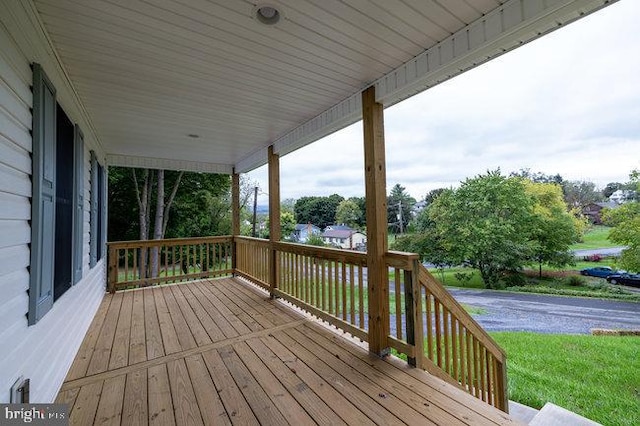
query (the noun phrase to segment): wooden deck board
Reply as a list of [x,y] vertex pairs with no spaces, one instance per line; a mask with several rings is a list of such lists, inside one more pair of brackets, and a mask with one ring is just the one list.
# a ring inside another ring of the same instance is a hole
[[238,278],[187,283],[106,295],[55,402],[70,404],[70,424],[146,425],[219,424],[247,425],[268,424],[370,425],[375,424],[515,424],[509,416],[425,372],[407,367],[401,362],[372,358],[366,350],[278,301],[270,300],[267,293]]

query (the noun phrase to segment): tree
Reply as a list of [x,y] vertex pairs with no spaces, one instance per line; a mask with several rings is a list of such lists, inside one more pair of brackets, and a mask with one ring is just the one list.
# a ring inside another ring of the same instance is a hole
[[424,199],[425,203],[428,205],[432,204],[438,196],[448,189],[445,188],[437,188],[428,192]]
[[518,177],[529,180],[535,183],[543,183],[556,184],[562,187],[564,185],[565,181],[563,177],[560,174],[550,175],[540,172],[533,172],[528,168],[524,168],[516,172],[510,173],[509,177]]
[[509,178],[503,176],[496,170],[464,181],[458,190],[444,191],[434,202],[428,210],[429,217],[435,224],[434,238],[440,239],[446,255],[446,262],[452,264],[467,264],[479,270],[486,287],[495,289],[503,272],[517,270],[523,266],[532,253],[532,248],[529,238],[530,224],[533,218],[534,199],[526,193],[522,179],[513,177]]
[[594,182],[584,181],[565,181],[562,186],[565,201],[570,209],[578,209],[590,203],[597,202],[602,200],[602,196],[600,192],[596,190]]
[[533,198],[534,202],[530,233],[530,237],[533,243],[532,261],[538,264],[540,278],[542,274],[542,265],[546,264],[557,267],[573,264],[574,258],[570,250],[570,245],[579,240],[584,230],[585,222],[568,212],[567,206],[563,199],[562,189],[557,185],[549,183],[535,183],[529,180],[524,180],[525,190],[527,194]]
[[356,202],[351,199],[343,200],[337,207],[336,212],[335,223],[341,224],[342,223],[347,225],[353,228],[358,228],[360,222],[362,218],[362,212],[360,208]]
[[618,182],[609,182],[602,191],[602,194],[604,198],[608,198],[616,191],[622,188],[622,184]]
[[392,230],[397,233],[403,233],[407,227],[412,218],[412,209],[416,202],[417,201],[406,192],[406,188],[397,183],[391,190],[389,195],[387,198],[387,211],[388,223]]
[[334,223],[337,207],[344,198],[336,194],[326,197],[319,197],[315,196],[309,197],[302,197],[295,202],[294,210],[296,222],[305,224],[310,223],[322,228]]
[[[293,213],[286,211],[281,211],[280,216],[280,221],[281,235],[283,240],[288,240],[293,233],[295,229],[296,224]],[[270,230],[268,217],[265,221],[265,226],[260,233],[259,238],[269,239],[270,235],[269,229]]]
[[[627,245],[620,258],[620,263],[623,268],[632,271],[640,272],[640,202],[631,202],[622,205],[614,210],[605,209],[603,217],[606,224],[613,227],[609,234],[609,239],[618,244]],[[635,187],[637,192],[640,192],[640,170],[633,170],[630,174],[630,184]]]

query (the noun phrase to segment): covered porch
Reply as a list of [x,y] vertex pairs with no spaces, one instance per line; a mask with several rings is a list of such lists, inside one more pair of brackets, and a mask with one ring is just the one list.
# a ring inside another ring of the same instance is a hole
[[[23,375],[34,378],[34,400],[48,401],[62,379],[106,285],[107,291],[56,400],[70,404],[73,424],[197,423],[385,423],[472,424],[507,423],[506,355],[412,254],[388,251],[384,109],[612,3],[604,0],[471,0],[449,2],[173,0],[33,0],[18,2],[0,0],[3,10],[0,19],[0,77],[8,83],[7,107],[0,110],[7,147],[16,152],[3,161],[20,168],[14,191],[0,203],[6,230],[18,228],[6,238],[10,251],[5,264],[15,263],[20,270],[1,284],[15,293],[16,304],[8,307],[19,342],[5,362],[7,389]],[[363,124],[365,177],[367,253],[361,253],[280,242],[280,158],[360,120]],[[108,165],[232,175],[233,228],[230,236],[110,243],[105,255]],[[241,237],[239,223],[239,175],[269,164],[269,240]],[[69,292],[55,301],[53,252],[63,252],[69,257],[62,266],[78,276],[68,282]],[[64,201],[75,205],[73,220],[56,223],[53,205],[57,190],[74,190]],[[142,275],[137,261],[142,251],[155,250],[161,263],[157,276]],[[56,111],[65,116],[70,135],[56,136]],[[74,227],[74,241],[62,248],[55,238],[69,233],[64,224]],[[57,143],[69,139],[75,147],[57,156]],[[54,172],[67,169],[71,161],[75,171],[61,180]],[[349,335],[347,339],[327,329],[327,324]],[[406,362],[387,356],[393,351]]]
[[345,336],[285,302],[271,299],[269,293],[241,277],[194,281],[180,284],[106,294],[55,402],[70,404],[71,424],[324,424],[514,424],[507,414],[486,404],[459,388],[423,371],[411,367],[397,358],[371,356],[358,340]]

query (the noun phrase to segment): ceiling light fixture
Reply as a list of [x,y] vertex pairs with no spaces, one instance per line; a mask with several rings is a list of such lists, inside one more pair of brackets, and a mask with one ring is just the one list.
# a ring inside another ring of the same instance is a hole
[[199,135],[195,134],[188,134],[187,136],[191,138],[199,138]]
[[282,13],[279,7],[277,7],[271,4],[257,4],[253,10],[253,15],[257,20],[263,24],[268,25],[274,25],[278,23],[282,17]]

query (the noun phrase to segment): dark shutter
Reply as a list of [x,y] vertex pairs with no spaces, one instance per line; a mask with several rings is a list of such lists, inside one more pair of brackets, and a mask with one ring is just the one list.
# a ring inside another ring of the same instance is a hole
[[56,175],[56,91],[39,64],[33,64],[33,113],[32,156],[32,196],[30,281],[28,323],[32,325],[39,321],[51,308],[53,304],[54,261],[55,245],[55,205],[56,189],[55,185]]
[[73,243],[73,284],[77,283],[82,277],[83,267],[82,263],[83,257],[83,230],[84,208],[84,142],[83,133],[77,124],[76,124],[74,138],[74,203],[73,226],[74,230]]
[[100,244],[99,259],[102,259],[106,253],[107,231],[107,180],[106,167],[100,166],[100,201],[99,205],[100,209],[100,216],[101,220],[100,223],[101,227],[100,234]]
[[98,197],[99,191],[98,174],[99,174],[97,158],[94,151],[91,151],[91,192],[90,229],[90,267],[93,268],[97,262],[98,258],[97,259],[99,240],[98,242],[99,237],[98,233],[100,228],[98,212]]

